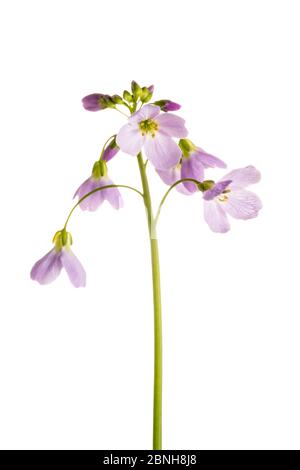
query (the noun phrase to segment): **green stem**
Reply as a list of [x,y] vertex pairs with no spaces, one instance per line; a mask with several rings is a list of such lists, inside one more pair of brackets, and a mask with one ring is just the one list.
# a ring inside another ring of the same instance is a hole
[[64,230],[66,230],[67,225],[74,211],[79,205],[81,202],[96,192],[111,188],[124,188],[129,189],[137,193],[142,197],[144,198],[143,194],[138,190],[137,189],[130,186],[124,185],[119,185],[109,184],[111,185],[107,185],[96,188],[83,196],[73,207],[70,211],[67,218],[64,226]]
[[149,232],[151,253],[152,271],[153,293],[154,317],[154,390],[153,413],[153,450],[162,450],[162,329],[161,306],[160,270],[159,265],[159,257],[158,242],[156,234],[156,228],[153,216],[151,198],[145,166],[141,152],[137,156],[140,172],[144,195],[144,201],[147,213],[148,226]]
[[166,192],[161,201],[158,208],[156,216],[154,220],[155,227],[157,224],[157,222],[163,205],[170,192],[172,191],[172,189],[183,182],[192,182],[196,184],[199,189],[199,191],[201,191],[200,186],[201,186],[201,182],[195,179],[191,178],[185,178],[181,179],[172,184]]

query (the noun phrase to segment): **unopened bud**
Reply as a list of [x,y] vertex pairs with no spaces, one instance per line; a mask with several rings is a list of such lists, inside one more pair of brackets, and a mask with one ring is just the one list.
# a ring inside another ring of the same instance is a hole
[[112,99],[113,103],[118,104],[122,104],[124,103],[122,98],[118,95],[115,95],[111,96],[111,101]]
[[129,103],[132,103],[133,101],[133,96],[126,90],[124,90],[123,95],[123,99]]
[[142,95],[142,89],[137,82],[133,81],[131,83],[131,88],[133,96],[136,102]]

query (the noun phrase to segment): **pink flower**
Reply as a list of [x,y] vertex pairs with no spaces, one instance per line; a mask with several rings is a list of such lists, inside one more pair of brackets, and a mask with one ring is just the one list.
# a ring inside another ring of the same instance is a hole
[[72,284],[76,287],[84,287],[86,283],[86,274],[84,269],[80,262],[71,250],[72,238],[70,233],[63,230],[56,233],[53,240],[55,247],[51,250],[42,258],[35,263],[31,271],[31,279],[36,281],[43,285],[53,282],[59,275],[63,267],[65,269]]
[[[196,146],[188,139],[180,139],[179,144],[182,151],[182,157],[179,164],[174,168],[166,170],[157,170],[157,172],[161,178],[166,184],[171,185],[181,179],[191,178],[202,182],[204,178],[204,170],[208,168],[218,167],[221,168],[226,168],[226,164],[218,158],[212,155],[207,153],[201,148]],[[187,195],[189,195],[199,190],[194,182],[184,182],[176,186],[177,191]]]
[[[114,184],[107,176],[107,170],[106,161],[100,160],[95,162],[91,176],[81,184],[75,193],[74,199],[77,195],[79,199],[83,198],[87,194],[98,188]],[[80,203],[80,207],[82,210],[95,211],[106,200],[110,203],[113,208],[118,209],[123,206],[123,200],[118,188],[112,187],[100,191],[96,191],[87,197]]]
[[135,113],[128,119],[128,123],[121,128],[117,136],[117,145],[126,153],[136,156],[144,146],[146,156],[157,169],[165,170],[175,166],[179,162],[181,155],[181,150],[171,137],[184,137],[188,134],[184,125],[185,121],[181,118],[175,115],[168,113],[160,114],[160,107],[154,105],[148,104]]
[[227,215],[239,219],[247,220],[256,217],[263,205],[257,195],[245,188],[252,184],[257,183],[260,179],[260,173],[254,166],[248,166],[244,168],[234,170],[227,174],[217,183],[209,182],[212,186],[203,193],[204,205],[204,217],[211,230],[215,232],[224,233],[230,229],[230,226]]

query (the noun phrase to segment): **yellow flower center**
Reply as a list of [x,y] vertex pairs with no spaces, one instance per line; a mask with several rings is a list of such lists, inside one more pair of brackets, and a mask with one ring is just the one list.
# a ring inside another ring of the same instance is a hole
[[148,119],[143,121],[142,120],[139,124],[139,127],[141,132],[144,137],[145,134],[149,134],[154,138],[156,133],[158,129],[158,124],[154,120]]
[[219,198],[217,198],[219,202],[227,202],[228,200],[228,196],[225,194],[231,192],[231,190],[230,189],[226,189],[217,197]]

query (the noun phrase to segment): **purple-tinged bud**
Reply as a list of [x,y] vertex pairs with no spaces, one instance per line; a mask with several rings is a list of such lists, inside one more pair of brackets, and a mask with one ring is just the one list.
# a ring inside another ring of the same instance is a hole
[[154,105],[156,105],[160,107],[162,111],[166,112],[171,111],[176,111],[180,109],[181,107],[181,105],[170,100],[164,99],[165,100],[161,100],[154,102]]
[[116,142],[116,138],[114,138],[109,144],[104,151],[102,158],[103,160],[107,162],[113,158],[119,151],[120,150]]
[[110,95],[105,95],[97,93],[96,93],[85,96],[82,100],[82,103],[84,108],[89,111],[95,112],[96,111],[102,110],[109,107],[113,107],[115,106],[111,99]]
[[154,86],[152,85],[149,87],[143,87],[142,89],[142,93],[140,98],[142,102],[142,103],[146,103],[150,101],[152,97],[154,89]]

